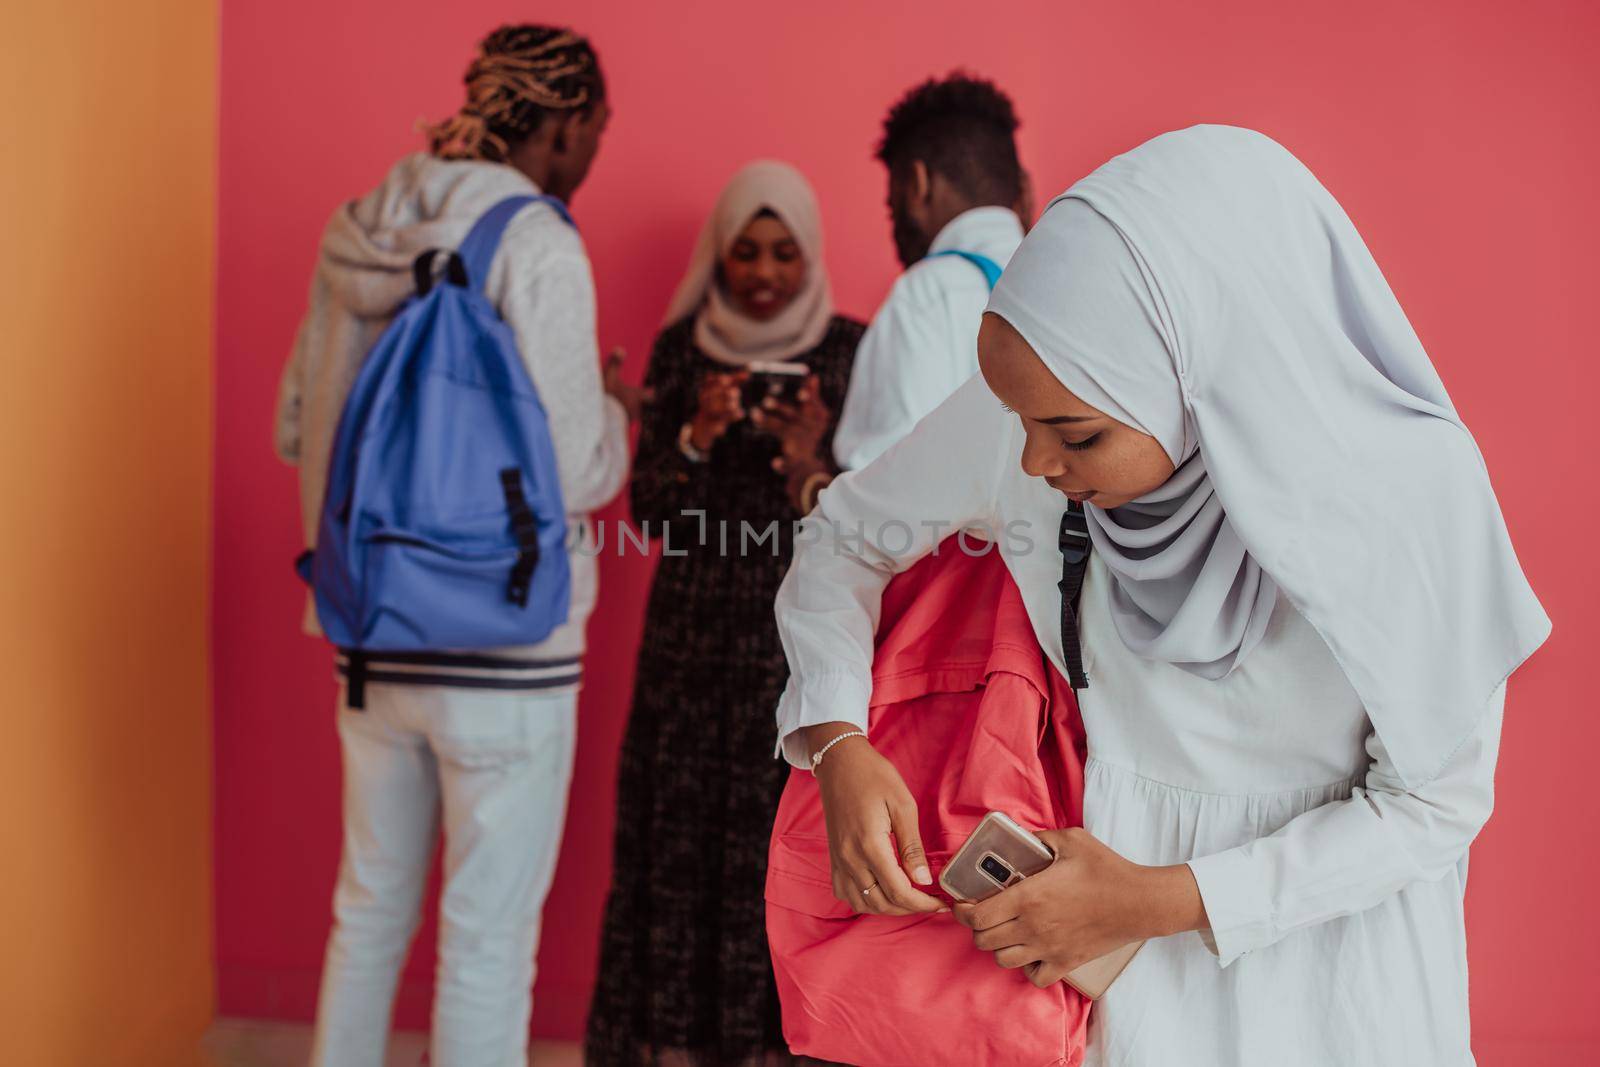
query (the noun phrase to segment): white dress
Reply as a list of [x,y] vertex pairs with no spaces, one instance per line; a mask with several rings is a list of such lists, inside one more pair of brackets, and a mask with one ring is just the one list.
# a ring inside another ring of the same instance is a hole
[[1463,909],[1467,843],[1487,809],[1499,731],[1498,707],[1442,776],[1412,795],[1399,792],[1360,702],[1317,632],[1281,599],[1262,642],[1236,673],[1216,683],[1130,654],[1109,623],[1104,566],[1090,564],[1081,633],[1090,688],[1079,695],[1090,755],[1086,771],[1085,826],[1092,834],[1129,859],[1148,864],[1191,863],[1212,923],[1209,941],[1193,933],[1150,941],[1093,1011],[1089,1065],[1471,1064]]
[[[1191,863],[1212,929],[1150,941],[1093,1011],[1088,1065],[1259,1067],[1418,1067],[1471,1065],[1463,901],[1467,848],[1492,808],[1503,688],[1479,728],[1431,783],[1406,792],[1357,698],[1322,640],[1289,603],[1280,601],[1264,640],[1235,674],[1215,683],[1130,654],[1108,623],[1104,569],[1092,564],[1084,590],[1082,635],[1090,687],[1081,696],[1088,747],[1086,829],[1121,854],[1143,864]],[[877,464],[838,479],[823,495],[778,598],[777,614],[792,673],[778,712],[780,750],[797,763],[804,758],[792,732],[809,724],[839,720],[866,724],[873,633],[882,586],[958,528],[976,525],[990,530],[1017,582],[1042,645],[1060,670],[1057,526],[1065,498],[1019,470],[1020,432],[980,380],[974,378]]]

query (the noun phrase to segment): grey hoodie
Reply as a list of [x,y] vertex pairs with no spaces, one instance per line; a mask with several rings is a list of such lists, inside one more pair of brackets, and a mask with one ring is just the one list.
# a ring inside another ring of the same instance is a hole
[[[424,249],[457,247],[480,214],[507,196],[538,194],[538,188],[518,170],[502,164],[442,160],[420,153],[401,160],[375,190],[336,209],[325,230],[310,290],[309,306],[281,381],[275,436],[277,454],[299,469],[305,545],[314,546],[332,440],[346,396],[362,361],[412,288],[412,262]],[[512,332],[548,415],[564,500],[570,514],[580,522],[619,493],[628,470],[627,418],[620,404],[603,392],[596,336],[595,299],[589,264],[580,236],[547,205],[533,204],[516,215],[506,229],[486,283],[486,293]],[[595,558],[575,551],[571,555],[573,586],[569,620],[532,651],[539,658],[569,657],[583,651],[585,622],[596,600]],[[318,633],[313,611],[307,610],[307,631]]]

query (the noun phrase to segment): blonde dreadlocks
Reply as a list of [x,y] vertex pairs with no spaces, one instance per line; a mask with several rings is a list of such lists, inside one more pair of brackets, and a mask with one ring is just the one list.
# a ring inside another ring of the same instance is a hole
[[567,112],[592,106],[604,96],[604,85],[596,54],[587,40],[565,29],[532,25],[502,27],[486,37],[464,77],[468,97],[459,112],[440,123],[423,125],[433,154],[442,158],[504,162],[513,148],[539,128],[547,112]]

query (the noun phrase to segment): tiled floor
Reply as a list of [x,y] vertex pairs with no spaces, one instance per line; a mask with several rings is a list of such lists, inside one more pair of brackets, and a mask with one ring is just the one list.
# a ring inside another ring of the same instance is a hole
[[[219,1019],[213,1025],[203,1043],[207,1067],[303,1067],[308,1061],[311,1044],[311,1027],[296,1024],[236,1019]],[[426,1049],[426,1036],[420,1033],[404,1032],[391,1036],[386,1067],[419,1067]],[[530,1067],[582,1067],[582,1056],[577,1044],[536,1042],[531,1050]]]

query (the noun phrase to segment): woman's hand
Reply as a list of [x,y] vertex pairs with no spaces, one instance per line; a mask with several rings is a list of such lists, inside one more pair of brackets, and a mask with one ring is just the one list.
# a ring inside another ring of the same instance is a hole
[[1187,865],[1148,868],[1125,859],[1081,828],[1040,832],[1038,836],[1057,854],[1053,865],[978,904],[956,904],[955,917],[973,930],[976,947],[993,952],[1000,967],[1027,968],[1028,978],[1041,989],[1059,981],[1075,968],[1129,943],[1207,926],[1199,890]]
[[[945,910],[939,899],[917,890],[912,883],[931,885],[932,880],[918,832],[916,805],[897,770],[863,737],[850,737],[831,747],[816,771],[828,830],[834,896],[859,912],[884,915],[904,915]],[[840,722],[807,728],[806,739],[811,751],[855,727]]]
[[837,470],[822,453],[822,441],[831,422],[832,412],[822,400],[818,380],[812,374],[798,391],[795,404],[786,404],[770,398],[751,415],[752,422],[779,437],[782,452],[772,460],[772,470],[785,477],[787,492],[797,511],[803,514],[809,511],[808,501],[814,501],[816,493],[832,479]]
[[697,409],[691,420],[690,440],[695,449],[703,453],[709,452],[714,444],[726,431],[729,426],[745,417],[740,390],[748,375],[746,371],[725,373],[711,373],[702,381],[698,396]]
[[618,400],[624,408],[630,422],[639,421],[644,406],[654,401],[654,390],[629,384],[622,379],[621,370],[626,358],[625,350],[616,347],[608,355],[603,372],[603,387],[605,392]]
[[797,392],[794,403],[785,403],[774,398],[767,398],[759,408],[751,413],[752,422],[779,438],[782,453],[774,460],[773,469],[783,474],[793,465],[818,461],[822,440],[831,422],[832,412],[821,399],[819,382],[814,374],[808,376]]

